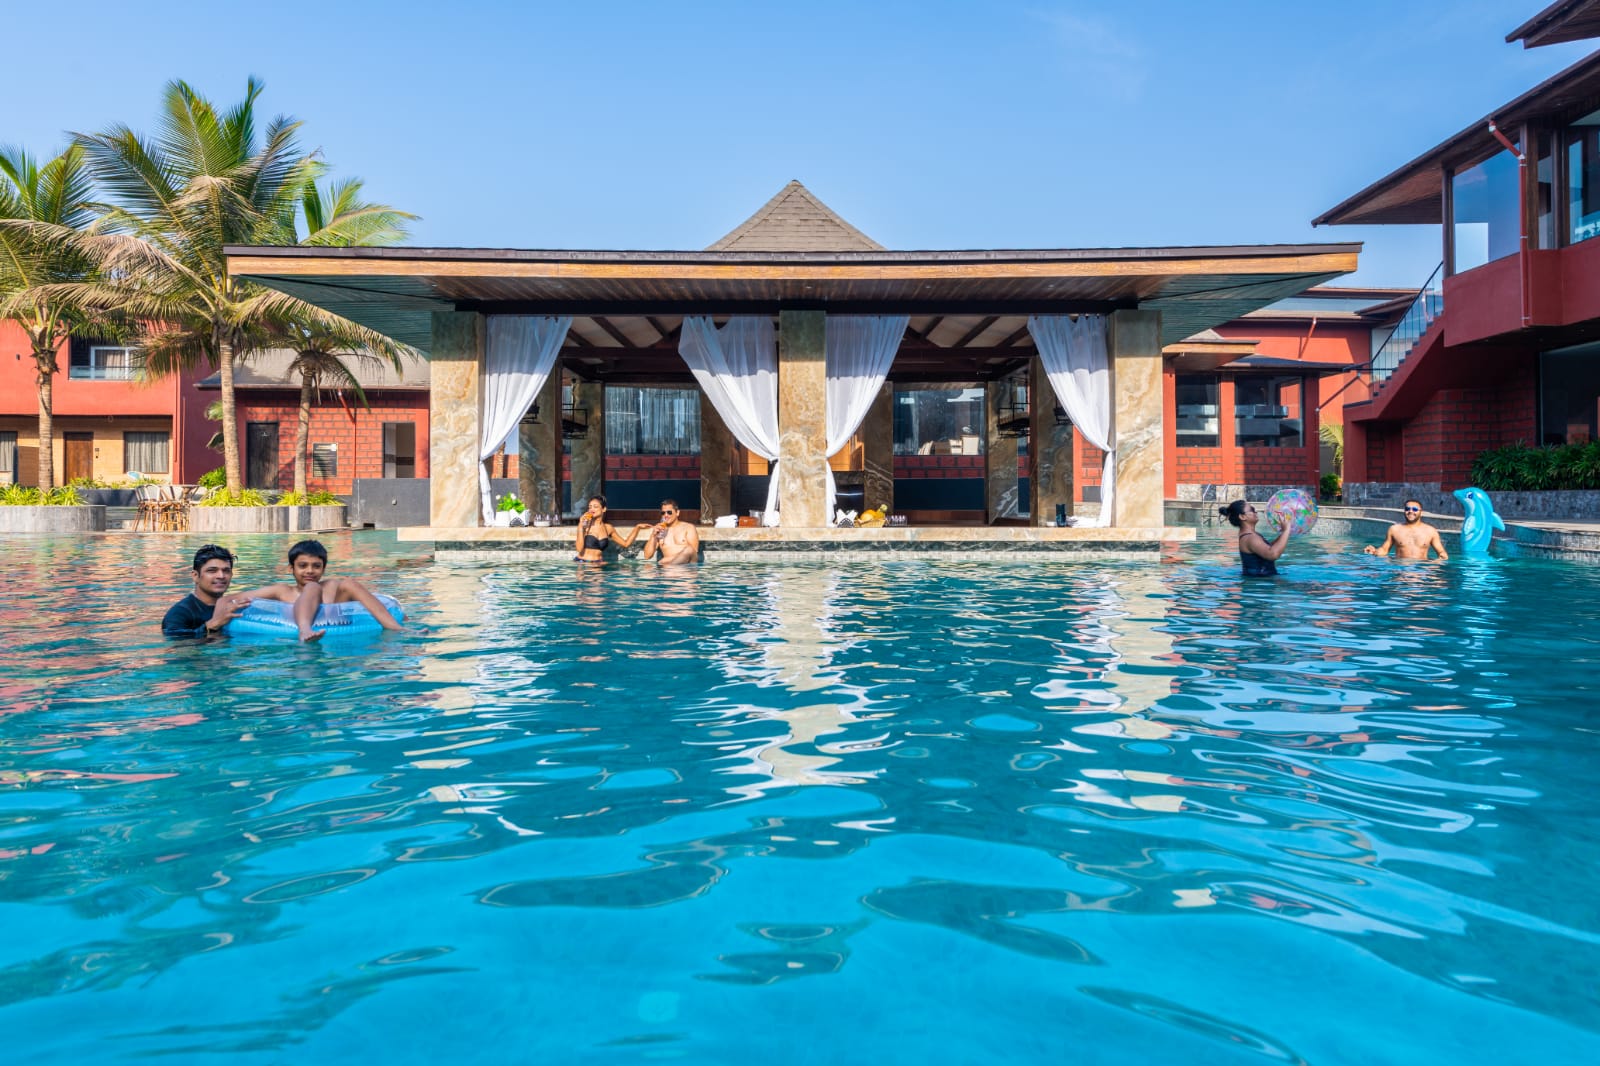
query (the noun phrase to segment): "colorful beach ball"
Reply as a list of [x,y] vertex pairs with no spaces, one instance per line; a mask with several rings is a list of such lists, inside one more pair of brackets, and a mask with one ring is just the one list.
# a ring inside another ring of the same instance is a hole
[[1278,491],[1267,502],[1264,509],[1267,517],[1263,525],[1270,525],[1270,529],[1263,531],[1263,535],[1272,540],[1286,525],[1294,536],[1302,536],[1314,528],[1318,518],[1317,506],[1313,497],[1304,490],[1292,488]]

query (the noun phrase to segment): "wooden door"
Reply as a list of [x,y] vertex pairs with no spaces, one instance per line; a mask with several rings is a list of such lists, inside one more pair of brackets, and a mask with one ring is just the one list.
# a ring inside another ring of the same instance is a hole
[[278,423],[253,423],[247,423],[246,446],[246,487],[260,489],[277,489],[280,465],[278,437]]
[[64,484],[79,478],[88,479],[93,478],[93,459],[94,455],[93,434],[89,432],[67,432],[63,434],[64,460],[61,479]]

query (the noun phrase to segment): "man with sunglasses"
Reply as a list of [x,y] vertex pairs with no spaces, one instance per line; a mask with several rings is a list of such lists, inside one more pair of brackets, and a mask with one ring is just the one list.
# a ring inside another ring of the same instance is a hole
[[206,638],[220,633],[251,602],[248,596],[227,594],[233,575],[234,555],[226,549],[214,544],[206,544],[196,551],[193,560],[193,591],[169,609],[163,619],[162,627],[163,635],[170,638]]
[[661,501],[660,522],[653,528],[643,553],[645,560],[658,557],[662,564],[692,563],[698,561],[700,546],[697,530],[692,524],[680,521],[680,509],[675,500],[668,499]]
[[1439,560],[1447,560],[1449,556],[1442,544],[1438,529],[1422,521],[1422,509],[1420,501],[1409,499],[1404,502],[1402,522],[1389,526],[1383,544],[1376,547],[1369,545],[1364,548],[1365,553],[1374,555],[1387,556],[1392,546],[1398,559],[1425,560],[1429,558],[1429,548],[1436,552]]

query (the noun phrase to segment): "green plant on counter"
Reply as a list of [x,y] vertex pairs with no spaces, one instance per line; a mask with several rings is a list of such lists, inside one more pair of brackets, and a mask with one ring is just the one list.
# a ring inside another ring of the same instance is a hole
[[504,512],[525,513],[527,507],[517,496],[507,493],[498,497],[496,507],[497,512]]
[[260,491],[253,489],[244,489],[236,493],[230,493],[224,488],[219,488],[197,501],[195,506],[212,507],[259,507],[268,506],[268,502]]
[[0,487],[0,506],[83,506],[85,502],[72,485],[43,492],[40,488],[15,485]]
[[1600,490],[1600,441],[1582,443],[1536,447],[1518,443],[1483,452],[1475,459],[1470,476],[1473,485],[1488,491]]
[[198,486],[209,489],[219,489],[224,487],[226,483],[225,470],[220,467],[200,475],[197,482]]

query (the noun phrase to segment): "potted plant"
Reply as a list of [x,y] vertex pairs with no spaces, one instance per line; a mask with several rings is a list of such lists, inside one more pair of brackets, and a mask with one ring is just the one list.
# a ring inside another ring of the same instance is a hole
[[526,526],[526,508],[524,504],[516,495],[508,493],[497,497],[496,510],[493,523],[495,527]]

